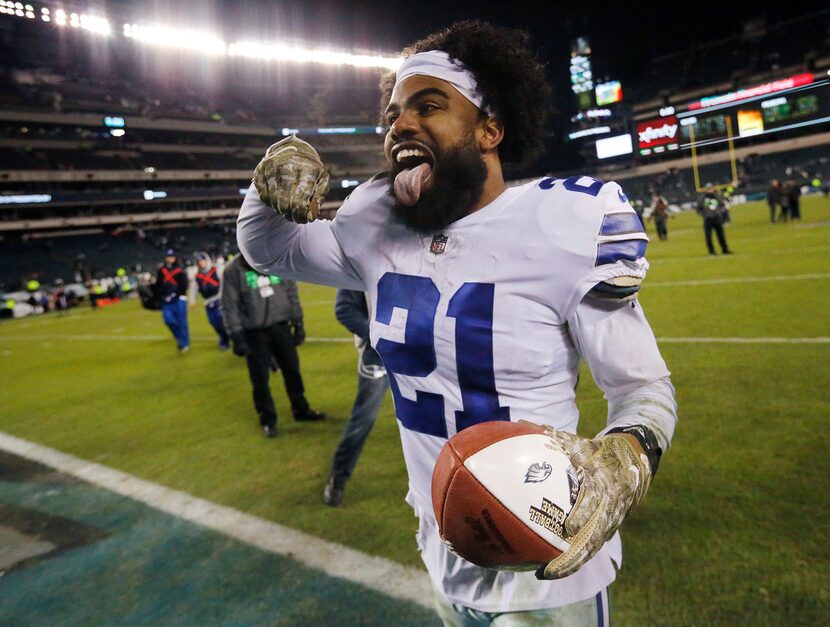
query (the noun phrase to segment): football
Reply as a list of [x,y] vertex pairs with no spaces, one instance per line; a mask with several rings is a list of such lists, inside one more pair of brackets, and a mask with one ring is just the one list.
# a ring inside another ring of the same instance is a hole
[[542,427],[526,422],[491,421],[472,426],[456,434],[446,442],[437,460],[432,476],[432,500],[441,538],[453,553],[479,566],[501,570],[533,570],[557,557],[569,548],[564,522],[578,496],[580,483],[577,473],[566,456],[553,448]]

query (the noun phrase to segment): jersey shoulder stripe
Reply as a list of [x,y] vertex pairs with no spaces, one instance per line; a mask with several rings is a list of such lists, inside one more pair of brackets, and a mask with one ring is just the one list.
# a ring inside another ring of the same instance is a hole
[[566,320],[573,309],[586,295],[615,303],[623,303],[635,298],[649,266],[644,256],[648,239],[642,222],[619,185],[612,181],[603,181],[587,176],[574,176],[562,179],[549,177],[534,181],[523,193],[531,204],[535,205],[535,213],[541,245],[550,251],[551,258],[562,271],[552,274],[551,299],[554,310]]
[[646,233],[642,222],[617,183],[609,183],[604,190],[604,212],[597,236],[597,249],[595,263],[596,268],[613,268],[614,276],[597,282],[588,293],[593,298],[621,304],[635,299],[644,279],[647,266],[644,256],[649,238]]
[[615,263],[619,261],[636,261],[644,256],[648,240],[642,221],[628,201],[618,184],[610,183],[604,187],[613,188],[604,198],[604,213],[597,237],[597,252],[595,266]]
[[640,258],[644,257],[647,245],[647,240],[643,239],[624,239],[626,240],[603,242],[599,243],[596,261],[596,265],[603,265],[612,263],[622,260],[635,261]]
[[626,234],[644,233],[643,225],[639,217],[635,212],[624,211],[617,213],[606,213],[602,222],[599,234],[602,236],[608,236]]

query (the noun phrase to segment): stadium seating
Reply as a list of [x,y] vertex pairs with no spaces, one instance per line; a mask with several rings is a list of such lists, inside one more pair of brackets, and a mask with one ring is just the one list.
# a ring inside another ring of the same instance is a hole
[[830,56],[830,40],[827,36],[830,20],[827,11],[817,15],[808,15],[782,24],[748,23],[743,33],[717,41],[692,46],[684,50],[652,59],[642,77],[634,84],[625,86],[627,98],[636,102],[650,101],[657,99],[668,101],[674,96],[694,91],[706,92],[713,85],[723,84],[735,88],[760,80],[777,78],[784,69],[794,67],[809,67],[810,59]]

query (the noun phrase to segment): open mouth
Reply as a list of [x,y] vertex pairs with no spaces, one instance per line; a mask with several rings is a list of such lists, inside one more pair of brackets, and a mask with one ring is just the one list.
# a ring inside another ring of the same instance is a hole
[[395,172],[393,188],[396,199],[403,205],[410,207],[417,203],[423,191],[430,187],[435,160],[434,153],[426,146],[416,141],[407,141],[394,145],[390,152]]
[[408,141],[399,143],[392,147],[391,152],[391,156],[394,168],[396,172],[415,168],[423,164],[428,164],[431,170],[435,164],[435,157],[433,152],[426,146],[420,142]]

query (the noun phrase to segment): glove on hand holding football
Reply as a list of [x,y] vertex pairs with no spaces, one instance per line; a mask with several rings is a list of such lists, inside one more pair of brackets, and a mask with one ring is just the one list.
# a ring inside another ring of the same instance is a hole
[[323,198],[329,190],[329,175],[316,150],[308,143],[292,135],[272,145],[255,169],[254,183],[261,200],[273,208],[288,220],[299,223],[311,222],[317,218]]
[[624,433],[609,433],[591,440],[546,427],[553,446],[562,451],[582,474],[582,484],[579,496],[565,522],[565,527],[569,536],[570,548],[536,572],[539,579],[558,579],[568,576],[577,570],[597,552],[613,535],[621,525],[627,512],[643,498],[649,486],[652,476],[652,467],[644,449],[637,437]]

